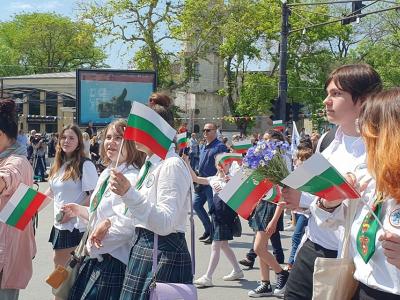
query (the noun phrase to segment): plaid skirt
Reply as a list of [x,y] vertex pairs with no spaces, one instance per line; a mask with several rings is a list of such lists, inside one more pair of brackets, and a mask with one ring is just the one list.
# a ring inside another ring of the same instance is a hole
[[212,232],[213,234],[212,239],[216,241],[222,241],[233,240],[233,224],[223,224],[217,223],[214,216],[212,214],[212,224],[213,228]]
[[68,300],[82,300],[86,299],[95,300],[101,300],[105,299],[110,300],[115,300],[119,299],[125,274],[126,265],[117,259],[108,254],[104,254],[102,262],[99,262],[97,258],[93,259],[86,257],[80,268],[78,275],[72,288]]
[[71,233],[69,230],[60,230],[56,228],[53,226],[50,234],[49,241],[53,246],[53,250],[72,248],[78,246],[81,240],[84,233],[75,228]]
[[[255,232],[260,231],[264,231],[269,223],[272,219],[275,213],[277,205],[270,203],[267,201],[261,200],[257,206],[252,213],[249,219],[249,225]],[[284,231],[283,218],[283,213],[282,213],[277,223],[277,231]]]
[[[152,258],[154,233],[144,228],[136,228],[136,236],[132,247],[121,294],[120,300],[148,300],[150,296],[150,290],[149,288],[153,278],[152,270]],[[157,282],[178,283],[192,284],[193,280],[191,262],[191,258],[187,246],[184,233],[172,233],[166,236],[158,236],[158,269],[156,278]]]

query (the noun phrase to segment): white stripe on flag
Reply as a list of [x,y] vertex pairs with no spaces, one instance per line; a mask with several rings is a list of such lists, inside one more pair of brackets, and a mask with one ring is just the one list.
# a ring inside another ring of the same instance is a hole
[[307,160],[290,174],[283,180],[280,182],[294,189],[296,189],[302,186],[314,177],[320,174],[332,166],[326,159],[323,155],[319,153],[315,153],[312,157]]
[[137,115],[149,121],[155,125],[162,133],[172,140],[176,134],[176,130],[169,125],[161,116],[152,109],[149,107],[141,103],[134,101],[136,102],[133,102],[131,110],[131,114]]
[[241,141],[237,142],[233,141],[232,144],[234,146],[249,145],[252,145],[251,141],[249,140],[243,140],[245,141]]
[[230,179],[222,190],[218,195],[224,202],[228,202],[239,188],[242,183],[252,174],[250,173],[245,173],[241,171],[239,171]]
[[28,186],[22,183],[21,182],[17,189],[12,196],[3,209],[0,213],[0,219],[2,222],[6,222],[19,203],[20,201],[24,196],[29,188]]
[[185,132],[183,133],[177,134],[176,138],[177,136],[177,141],[178,141],[182,139],[187,138],[187,133]]
[[275,120],[274,122],[273,120],[273,125],[279,124],[283,124],[283,121],[281,120]]
[[297,129],[296,123],[293,121],[292,135],[291,144],[291,149],[292,155],[296,149],[297,151],[298,146],[300,142],[300,136]]

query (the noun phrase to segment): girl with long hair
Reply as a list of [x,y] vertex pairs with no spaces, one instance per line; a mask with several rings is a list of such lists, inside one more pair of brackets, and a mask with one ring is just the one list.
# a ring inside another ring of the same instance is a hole
[[[123,141],[124,128],[128,126],[126,120],[119,119],[109,124],[103,132],[103,142],[100,151],[102,160],[107,166],[100,176],[96,187],[90,201],[90,208],[76,204],[68,204],[62,209],[69,217],[78,216],[88,220],[90,215],[93,219],[90,226],[91,233],[86,244],[89,255],[84,261],[69,297],[71,299],[119,299],[120,294],[131,247],[130,243],[134,234],[134,228],[131,218],[131,214],[122,201],[120,197],[110,191],[109,183],[110,171],[114,168],[123,174],[132,184],[136,183],[138,174],[145,158],[144,153],[137,150],[133,141]],[[117,166],[118,152],[123,142],[123,144]]]
[[86,228],[87,223],[79,218],[67,216],[62,210],[63,205],[70,203],[75,203],[88,205],[90,196],[96,185],[98,177],[96,169],[94,165],[89,159],[85,158],[81,130],[75,125],[68,125],[63,129],[59,135],[54,162],[50,170],[49,179],[49,190],[45,193],[54,199],[54,225],[52,228],[49,240],[52,243],[54,251],[54,265],[65,265],[69,258],[71,253],[79,243]]

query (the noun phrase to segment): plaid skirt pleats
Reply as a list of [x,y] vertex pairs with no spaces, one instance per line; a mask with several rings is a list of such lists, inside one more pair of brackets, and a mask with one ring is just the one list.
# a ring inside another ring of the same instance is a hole
[[72,232],[68,230],[60,230],[56,228],[53,226],[50,234],[49,241],[53,246],[54,250],[71,248],[76,247],[78,246],[81,240],[84,233],[75,228]]
[[[249,225],[255,232],[260,231],[264,231],[269,223],[272,219],[275,213],[277,205],[267,201],[261,200],[254,210],[252,214],[249,219]],[[282,213],[277,223],[277,231],[284,231],[283,220],[283,215]]]
[[117,259],[107,254],[104,258],[102,262],[99,262],[97,258],[94,259],[86,258],[80,268],[79,273],[74,285],[71,290],[69,297],[69,300],[82,300],[86,299],[95,300],[101,300],[105,299],[110,300],[118,300],[120,296],[124,279],[126,269],[126,265]]
[[[150,293],[150,285],[153,279],[152,268],[152,258],[154,239],[154,233],[144,228],[136,228],[136,235],[133,246],[131,250],[130,257],[126,271],[120,299],[125,300],[131,299],[134,300],[145,300],[149,299]],[[191,261],[186,242],[184,233],[172,233],[166,236],[158,236],[158,265],[156,279],[157,282],[192,284],[193,279]]]

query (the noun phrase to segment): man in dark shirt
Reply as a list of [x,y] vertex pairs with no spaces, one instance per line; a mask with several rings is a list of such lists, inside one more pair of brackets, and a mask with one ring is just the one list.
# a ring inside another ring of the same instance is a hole
[[[224,152],[228,152],[228,148],[223,143],[217,139],[217,125],[211,123],[204,124],[203,135],[206,140],[206,144],[204,148],[200,150],[199,172],[199,176],[206,177],[214,176],[217,172],[215,165],[215,156],[220,153]],[[211,236],[212,228],[209,216],[204,208],[206,200],[210,209],[213,199],[213,195],[211,187],[208,185],[199,185],[195,192],[194,205],[194,209],[203,224],[205,231],[203,235],[198,239],[207,244],[211,244],[212,240]]]

